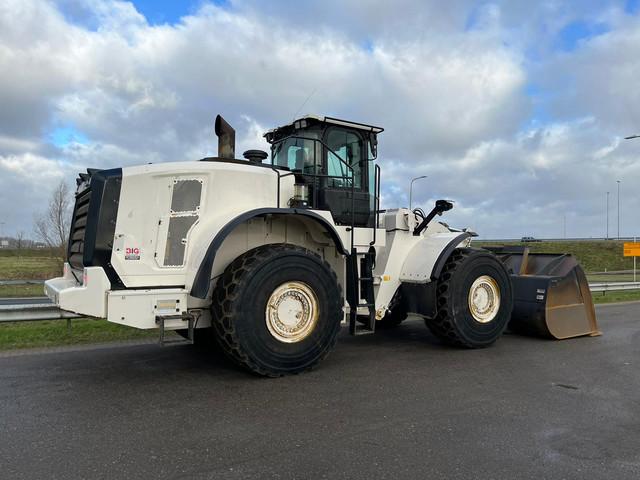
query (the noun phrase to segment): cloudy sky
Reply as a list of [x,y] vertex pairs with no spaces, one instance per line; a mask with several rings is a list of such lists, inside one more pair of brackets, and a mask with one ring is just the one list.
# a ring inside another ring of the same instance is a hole
[[238,149],[267,148],[260,135],[267,129],[290,121],[296,112],[325,114],[386,127],[380,139],[384,207],[408,206],[408,183],[413,176],[429,175],[415,185],[414,202],[426,208],[437,198],[455,199],[456,208],[445,216],[450,225],[474,227],[484,238],[557,237],[567,236],[604,237],[606,230],[606,191],[610,192],[610,235],[617,235],[617,180],[621,180],[621,236],[640,234],[640,139],[624,141],[623,137],[640,132],[640,0],[539,0],[470,1],[462,0],[397,0],[393,1],[337,0],[298,2],[279,0],[174,1],[0,0],[0,211],[1,233],[31,232],[34,213],[43,208],[54,186],[63,178],[71,184],[78,171],[91,167],[104,168],[142,163],[197,159],[216,152],[213,120],[219,112],[237,129]]

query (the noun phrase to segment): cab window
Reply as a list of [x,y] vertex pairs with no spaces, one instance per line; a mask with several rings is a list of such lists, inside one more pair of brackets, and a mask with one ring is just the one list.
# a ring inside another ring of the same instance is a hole
[[285,167],[293,171],[299,171],[303,173],[314,173],[316,161],[315,150],[315,143],[312,139],[294,138],[289,138],[275,145],[272,160],[273,164],[278,166]]
[[350,179],[352,175],[351,171],[343,162],[349,163],[353,172],[355,187],[357,189],[361,189],[363,184],[363,177],[364,171],[362,163],[363,153],[363,141],[361,137],[352,131],[331,127],[328,132],[326,143],[330,150],[327,153],[327,175],[340,178],[329,178],[329,185],[333,187],[351,187],[351,183]]

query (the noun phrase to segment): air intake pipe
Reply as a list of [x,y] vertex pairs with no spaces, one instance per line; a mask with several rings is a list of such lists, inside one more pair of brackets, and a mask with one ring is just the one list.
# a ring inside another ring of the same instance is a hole
[[217,115],[215,122],[215,133],[218,137],[218,158],[224,158],[235,159],[235,130],[224,120],[222,116]]

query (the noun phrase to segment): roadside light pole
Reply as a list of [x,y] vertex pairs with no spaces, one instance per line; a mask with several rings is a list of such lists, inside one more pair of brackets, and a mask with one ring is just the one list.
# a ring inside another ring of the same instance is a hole
[[[623,138],[626,140],[640,138],[640,135],[631,135]],[[634,265],[634,282],[635,280],[635,263]],[[621,181],[618,181],[618,187],[620,182]],[[633,226],[631,227],[635,229],[635,226]],[[635,256],[634,258],[634,263],[635,261]],[[634,237],[634,241],[635,243],[635,239]]]
[[610,192],[608,190],[606,193],[606,238],[604,239],[608,240],[609,238],[609,196]]
[[420,179],[423,179],[428,177],[425,175],[421,175],[423,176],[413,177],[410,183],[409,206],[409,210],[412,210],[412,190],[414,182]]
[[[633,268],[634,272],[633,277],[633,281],[636,282],[636,258],[634,255],[633,260]],[[625,140],[635,139],[636,138],[640,138],[640,135],[633,135],[625,137]],[[634,235],[633,241],[636,242],[636,238]]]
[[617,179],[617,232],[617,239],[620,240],[620,185],[621,181]]

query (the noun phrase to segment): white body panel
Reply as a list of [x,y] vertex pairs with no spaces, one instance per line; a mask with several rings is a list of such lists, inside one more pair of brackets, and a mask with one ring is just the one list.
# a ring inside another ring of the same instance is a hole
[[[277,206],[277,175],[273,170],[254,166],[220,162],[181,162],[124,168],[112,261],[114,268],[126,286],[132,288],[151,286],[189,286],[212,238],[212,233],[218,232],[221,228],[238,215],[252,209]],[[177,181],[201,180],[202,188],[195,222],[186,234],[184,260],[181,265],[164,265],[168,227],[171,216],[181,216],[171,212],[173,190]],[[285,205],[293,190],[293,176],[281,178],[281,205]],[[139,259],[135,255],[127,257],[127,252],[137,248],[139,252]]]
[[[143,329],[157,328],[156,316],[180,316],[187,311],[187,302],[188,292],[183,289],[146,289],[139,290],[112,291],[108,293],[108,321]],[[178,318],[170,320],[165,324],[165,328],[188,328],[188,321]]]
[[[431,276],[440,253],[453,241],[460,236],[460,232],[442,232],[427,236],[413,246],[405,255],[400,272],[400,282],[415,283],[426,283],[431,281]],[[465,238],[464,243],[468,243]]]
[[98,317],[105,317],[107,312],[106,293],[112,286],[103,269],[99,267],[87,267],[79,274],[81,281],[77,280],[68,264],[64,264],[64,276],[45,281],[45,294],[62,309],[81,314]]
[[[413,231],[418,222],[413,214],[407,209],[388,210],[380,220],[381,226],[385,226],[386,238],[385,248],[378,251],[374,273],[379,278],[379,283],[376,289],[376,315],[378,319],[382,318],[386,312],[388,306],[401,283],[407,280],[407,272],[414,268],[419,269],[428,264],[432,267],[428,269],[426,281],[430,281],[431,271],[441,252],[451,240],[458,236],[461,232],[451,232],[448,228],[437,222],[433,221],[421,235],[413,235]],[[425,257],[418,258],[418,254]]]

